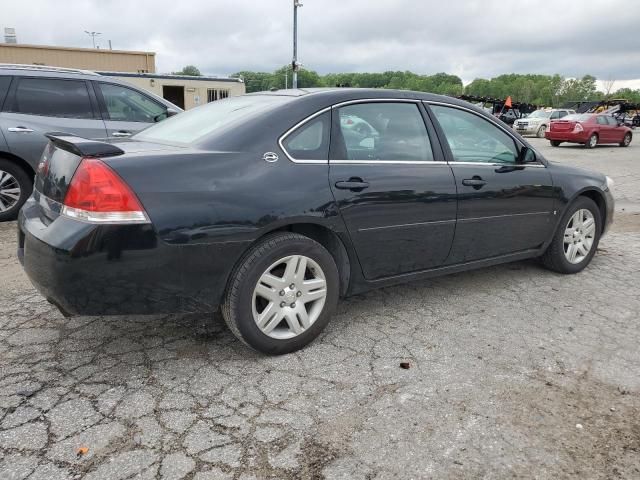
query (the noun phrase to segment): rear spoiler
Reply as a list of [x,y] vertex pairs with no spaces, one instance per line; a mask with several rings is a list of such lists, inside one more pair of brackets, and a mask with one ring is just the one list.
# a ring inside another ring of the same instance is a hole
[[109,143],[97,140],[86,139],[72,134],[61,132],[49,132],[44,135],[57,147],[61,149],[72,153],[82,157],[107,157],[121,155],[125,153],[123,150]]

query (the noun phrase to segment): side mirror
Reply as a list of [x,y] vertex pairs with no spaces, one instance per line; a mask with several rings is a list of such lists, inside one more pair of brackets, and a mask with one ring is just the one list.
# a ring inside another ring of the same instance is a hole
[[520,164],[535,163],[537,159],[534,151],[530,147],[523,146],[520,150],[518,158],[518,163]]
[[179,111],[173,108],[169,107],[166,112],[167,113],[167,117],[169,117],[179,114],[177,113],[181,113]]

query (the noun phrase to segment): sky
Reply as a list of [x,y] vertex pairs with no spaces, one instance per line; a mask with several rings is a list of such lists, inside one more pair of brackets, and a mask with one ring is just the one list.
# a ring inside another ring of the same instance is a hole
[[[566,77],[579,77],[588,73],[602,80],[615,79],[614,90],[623,86],[640,88],[640,0],[438,0],[303,0],[304,6],[299,9],[299,58],[304,67],[321,73],[408,70],[423,74],[445,72],[460,76],[465,84],[478,77],[489,78],[504,73],[560,74]],[[272,71],[292,60],[292,0],[30,0],[23,2],[0,0],[0,27],[15,27],[19,43],[91,47],[91,39],[84,30],[103,32],[96,40],[100,48],[107,48],[110,39],[114,49],[155,51],[157,72],[177,71],[187,64],[195,64],[205,74],[230,74],[241,70]]]

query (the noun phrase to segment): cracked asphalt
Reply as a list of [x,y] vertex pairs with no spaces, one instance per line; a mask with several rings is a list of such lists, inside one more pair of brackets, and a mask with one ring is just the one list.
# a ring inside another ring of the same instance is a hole
[[128,317],[81,317],[66,319],[33,289],[16,260],[15,222],[0,224],[0,479],[177,479],[326,478],[330,479],[447,478],[640,479],[640,148],[599,147],[591,151],[569,146],[552,149],[545,141],[533,139],[552,159],[599,170],[613,177],[618,204],[616,223],[588,270],[570,277],[546,271],[532,260],[377,291],[343,301],[328,328],[313,345],[295,354],[273,358],[254,353],[235,340],[220,320],[197,316]]

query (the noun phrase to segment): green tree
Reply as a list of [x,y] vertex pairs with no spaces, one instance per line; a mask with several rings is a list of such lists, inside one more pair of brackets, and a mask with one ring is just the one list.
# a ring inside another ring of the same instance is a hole
[[184,67],[183,67],[181,71],[175,72],[172,73],[178,75],[196,76],[200,76],[202,75],[200,71],[196,66],[192,65],[188,65]]

